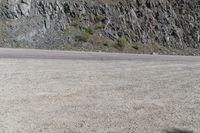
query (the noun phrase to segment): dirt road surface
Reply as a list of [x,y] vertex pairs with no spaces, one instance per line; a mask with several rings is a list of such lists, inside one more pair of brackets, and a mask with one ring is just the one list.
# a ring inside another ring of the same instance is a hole
[[78,52],[62,52],[54,51],[54,52],[39,50],[24,50],[0,49],[0,133],[91,133],[172,133],[172,129],[177,129],[177,133],[200,133],[200,57],[168,56],[159,56],[120,54],[92,53]]

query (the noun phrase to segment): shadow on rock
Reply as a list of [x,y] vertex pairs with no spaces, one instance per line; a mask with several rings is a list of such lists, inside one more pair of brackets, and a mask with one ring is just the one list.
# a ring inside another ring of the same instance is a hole
[[177,129],[172,129],[170,130],[165,130],[164,133],[195,133],[192,131],[185,130]]

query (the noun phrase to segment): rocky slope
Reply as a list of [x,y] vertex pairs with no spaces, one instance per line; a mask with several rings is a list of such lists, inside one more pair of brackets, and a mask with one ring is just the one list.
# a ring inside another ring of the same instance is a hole
[[117,51],[139,52],[157,52],[166,54],[170,53],[199,54],[200,42],[200,0],[72,0],[0,0],[0,30],[1,28],[0,43],[0,47],[18,47],[33,48],[56,49],[67,49],[90,50]]

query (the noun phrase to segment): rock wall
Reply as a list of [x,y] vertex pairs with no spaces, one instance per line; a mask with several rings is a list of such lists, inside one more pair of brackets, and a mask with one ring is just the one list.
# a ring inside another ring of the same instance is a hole
[[[0,43],[1,47],[20,47],[54,49],[69,49],[73,47],[82,47],[89,50],[92,49],[98,49],[95,44],[102,45],[98,40],[107,40],[115,45],[123,34],[129,42],[128,48],[135,48],[134,45],[142,45],[146,46],[154,44],[167,48],[182,49],[193,48],[198,49],[200,45],[200,0],[118,0],[114,1],[108,0],[34,0],[0,0],[0,26],[1,30]],[[82,42],[76,38],[81,35],[80,34],[88,29],[88,27],[93,27],[94,31],[93,39],[87,42]]]

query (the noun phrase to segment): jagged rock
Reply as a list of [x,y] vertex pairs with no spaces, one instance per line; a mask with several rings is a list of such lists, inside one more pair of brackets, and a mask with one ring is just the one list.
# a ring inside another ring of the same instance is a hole
[[[33,47],[50,48],[54,45],[59,48],[59,44],[64,43],[67,45],[71,45],[66,38],[74,38],[78,34],[75,32],[80,32],[90,26],[95,26],[99,24],[97,17],[101,15],[101,16],[105,17],[105,21],[101,22],[103,28],[97,32],[105,37],[117,42],[117,41],[121,35],[125,35],[131,45],[135,43],[140,43],[145,45],[154,44],[158,44],[165,47],[170,48],[184,49],[189,48],[200,48],[200,31],[199,33],[200,25],[199,21],[200,19],[200,4],[198,0],[130,0],[120,0],[119,2],[111,3],[99,2],[96,0],[42,0],[0,0],[0,22],[5,24],[6,28],[0,32],[8,34],[8,38],[0,36],[0,42],[1,46],[6,46],[3,44],[7,40],[8,44],[11,42],[16,43],[16,41],[24,46]],[[65,31],[68,27],[74,27],[75,31],[70,31],[70,34],[60,34]],[[48,39],[52,40],[50,45]],[[63,40],[60,43],[59,40]]]

